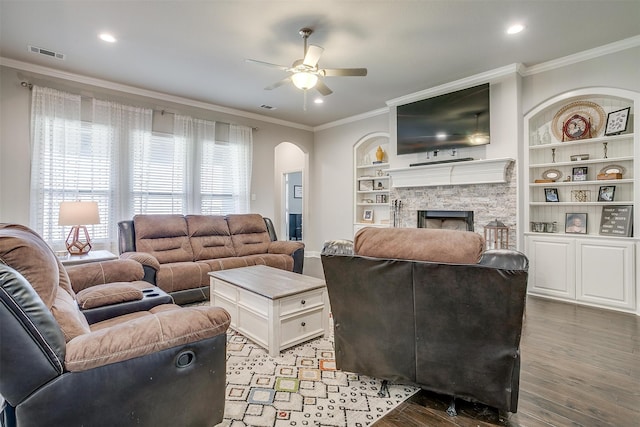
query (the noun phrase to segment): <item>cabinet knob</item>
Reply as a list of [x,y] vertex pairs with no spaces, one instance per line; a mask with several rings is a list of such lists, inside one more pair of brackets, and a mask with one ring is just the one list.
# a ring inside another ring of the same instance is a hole
[[302,322],[301,325],[303,327],[307,326],[306,325],[306,322]]
[[303,305],[307,303],[306,302],[305,300],[301,300],[301,304]]

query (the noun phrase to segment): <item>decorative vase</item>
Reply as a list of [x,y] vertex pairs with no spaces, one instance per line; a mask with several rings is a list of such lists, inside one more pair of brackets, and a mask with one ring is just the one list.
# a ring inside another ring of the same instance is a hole
[[376,154],[376,158],[378,162],[382,162],[382,161],[384,157],[384,152],[380,145],[377,149]]

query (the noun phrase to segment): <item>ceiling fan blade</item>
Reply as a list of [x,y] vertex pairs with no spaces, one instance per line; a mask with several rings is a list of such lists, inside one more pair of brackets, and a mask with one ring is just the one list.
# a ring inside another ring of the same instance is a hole
[[272,90],[281,86],[287,83],[291,82],[291,77],[287,77],[269,86],[265,87],[265,90]]
[[276,64],[266,62],[250,59],[245,59],[246,62],[254,63],[259,65],[268,66],[268,67],[280,69],[285,71],[289,69],[289,67],[284,66]]
[[309,45],[303,61],[303,64],[310,67],[315,67],[319,61],[320,57],[324,50],[323,48],[315,45]]
[[324,69],[320,70],[324,76],[367,76],[367,68],[340,68],[338,69]]
[[321,94],[324,96],[330,95],[334,92],[326,86],[321,80],[318,80],[318,81],[315,86],[316,90]]

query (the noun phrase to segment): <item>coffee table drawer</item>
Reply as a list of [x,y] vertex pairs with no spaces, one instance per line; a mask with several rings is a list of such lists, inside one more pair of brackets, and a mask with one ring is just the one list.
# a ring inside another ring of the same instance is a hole
[[281,299],[281,316],[289,315],[300,311],[321,306],[324,304],[323,295],[323,290],[321,289],[307,292],[301,294]]
[[313,311],[283,320],[281,324],[281,349],[289,347],[299,342],[305,341],[313,337],[325,334],[324,333],[323,322],[323,310],[321,309]]

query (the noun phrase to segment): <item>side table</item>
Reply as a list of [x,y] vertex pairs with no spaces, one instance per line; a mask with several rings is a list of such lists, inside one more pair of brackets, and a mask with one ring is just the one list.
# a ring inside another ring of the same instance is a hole
[[100,262],[104,261],[115,260],[119,257],[106,250],[93,250],[88,253],[81,255],[72,255],[67,253],[66,255],[58,257],[58,258],[64,266],[69,266],[82,264],[94,262]]

